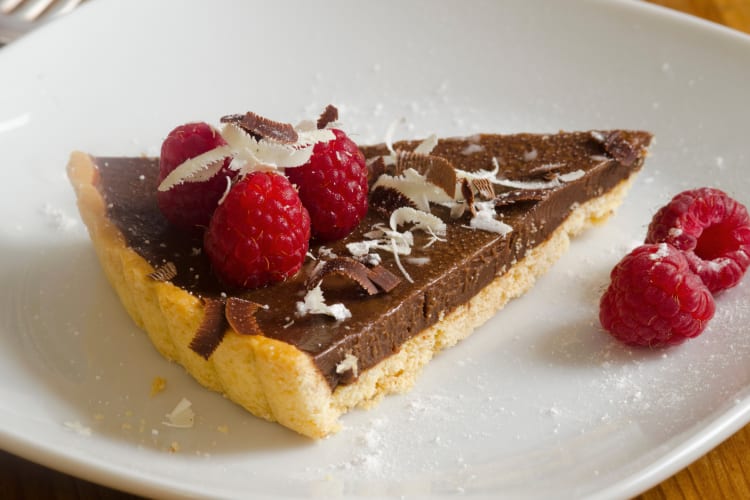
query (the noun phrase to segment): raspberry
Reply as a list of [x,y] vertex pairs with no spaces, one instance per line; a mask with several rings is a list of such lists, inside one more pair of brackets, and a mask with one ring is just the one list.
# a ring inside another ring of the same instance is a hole
[[641,245],[623,258],[611,272],[611,283],[601,299],[599,316],[602,326],[616,338],[629,345],[659,347],[678,344],[701,333],[715,312],[715,304],[711,293],[698,276],[691,271],[688,261],[684,254],[667,243]]
[[351,232],[365,216],[368,208],[368,195],[367,172],[364,156],[354,142],[349,139],[343,131],[332,129],[336,138],[326,143],[315,144],[310,160],[303,166],[287,169],[286,173],[292,183],[298,186],[300,199],[310,213],[313,237],[321,241],[330,241],[342,238]]
[[310,234],[310,219],[294,188],[283,175],[267,172],[257,171],[247,175],[233,187],[215,211],[204,236],[204,248],[215,272],[227,285],[245,288],[257,288],[283,280],[295,274],[302,266],[308,249]]
[[657,212],[649,226],[646,238],[647,243],[667,242],[685,253],[692,270],[697,273],[712,293],[736,286],[750,264],[750,218],[747,210],[742,204],[731,198],[726,193],[714,188],[700,188],[680,193]]
[[[157,198],[160,209],[165,217],[174,225],[184,229],[207,226],[211,216],[227,186],[227,177],[232,178],[237,174],[228,168],[232,158],[227,157],[219,173],[208,180],[197,182],[187,182],[177,185],[166,191],[157,191]],[[208,124],[200,122],[181,125],[172,130],[163,143],[161,148],[159,181],[161,182],[168,174],[185,161],[227,143],[216,130]]]

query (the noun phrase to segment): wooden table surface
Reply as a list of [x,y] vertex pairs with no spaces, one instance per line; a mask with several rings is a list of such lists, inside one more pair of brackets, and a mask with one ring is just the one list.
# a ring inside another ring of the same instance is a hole
[[[669,499],[707,499],[724,498],[729,499],[750,498],[750,424],[726,441],[682,471],[638,497],[644,500]],[[138,498],[133,496],[69,476],[35,464],[7,453],[0,451],[0,497],[10,498],[100,499],[119,500]],[[694,15],[750,34],[750,0],[646,0],[653,3]]]

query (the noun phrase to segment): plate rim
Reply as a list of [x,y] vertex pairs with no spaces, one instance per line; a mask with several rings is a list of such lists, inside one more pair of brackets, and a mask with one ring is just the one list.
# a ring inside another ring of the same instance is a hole
[[[160,481],[156,478],[133,477],[133,473],[126,468],[99,462],[78,455],[72,460],[69,452],[53,448],[0,426],[0,447],[8,452],[46,467],[112,488],[143,495],[174,495],[195,494],[196,490],[192,487],[182,488],[170,481]],[[623,478],[610,486],[593,494],[592,498],[616,496],[621,497],[636,495],[660,483],[715,447],[750,422],[750,396],[745,396],[741,402],[702,425],[689,439],[683,440],[639,471]],[[730,38],[732,42],[746,44],[750,50],[750,35],[717,23],[658,5],[635,0],[613,0],[608,4],[592,0],[580,0],[579,4],[594,5],[598,8],[623,8],[642,15],[656,15],[663,22],[681,23],[685,26]],[[45,37],[44,33],[33,33],[11,50],[23,51],[28,44],[37,43]],[[62,27],[65,20],[54,22]],[[0,66],[4,60],[0,52]],[[198,490],[199,495],[208,494]],[[683,432],[672,439],[677,439]]]

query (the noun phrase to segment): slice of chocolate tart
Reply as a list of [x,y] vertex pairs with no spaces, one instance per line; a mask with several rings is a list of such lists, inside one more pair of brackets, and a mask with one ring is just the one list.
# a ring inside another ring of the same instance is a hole
[[362,147],[369,166],[370,206],[365,220],[346,238],[324,246],[312,244],[303,269],[291,279],[256,290],[227,290],[215,276],[202,249],[202,236],[176,230],[161,216],[156,199],[159,163],[157,158],[94,157],[80,152],[73,153],[67,170],[78,199],[78,205],[106,275],[135,323],[145,330],[161,355],[182,365],[204,386],[222,393],[257,416],[277,422],[304,435],[319,438],[339,429],[339,417],[354,406],[370,406],[386,394],[409,390],[424,365],[441,349],[454,345],[498,312],[509,300],[524,294],[569,246],[569,238],[591,225],[605,221],[620,203],[646,157],[652,134],[640,131],[614,130],[548,134],[480,135],[464,138],[434,139]]

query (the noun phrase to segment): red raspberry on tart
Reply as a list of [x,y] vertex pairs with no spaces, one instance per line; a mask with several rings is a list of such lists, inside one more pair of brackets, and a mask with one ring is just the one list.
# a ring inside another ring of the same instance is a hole
[[310,213],[313,237],[320,241],[331,241],[339,239],[350,233],[366,215],[368,207],[367,169],[364,156],[355,143],[343,132],[337,129],[331,129],[335,136],[333,140],[315,145],[310,159],[304,166],[286,169],[286,173],[291,182],[298,186],[300,199]]
[[[197,227],[206,227],[220,199],[227,189],[228,182],[237,174],[229,168],[231,157],[217,160],[222,163],[209,179],[183,182],[167,189],[157,191],[157,201],[162,214],[174,225],[183,229],[193,229]],[[162,144],[160,159],[159,182],[163,181],[169,174],[186,161],[226,144],[219,132],[210,125],[203,122],[198,122],[181,125],[172,130]]]
[[215,211],[204,236],[204,248],[214,271],[223,282],[231,286],[243,288],[258,288],[290,278],[301,268],[308,250],[310,234],[310,218],[297,193],[286,177],[276,173],[257,171],[247,175],[233,187]]
[[714,293],[730,288],[738,284],[750,264],[750,217],[745,206],[730,197],[724,192],[715,188],[705,187],[679,193],[665,206],[658,211],[650,224],[646,238],[647,243],[665,242],[684,252],[693,271],[698,274],[709,289]]
[[685,255],[669,243],[641,245],[623,258],[611,272],[611,281],[600,302],[600,321],[603,327],[617,339],[627,344],[637,346],[659,347],[679,344],[702,333],[715,311],[715,303],[709,290],[692,270]]

